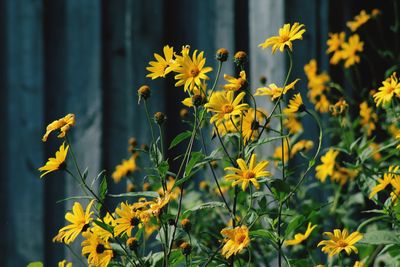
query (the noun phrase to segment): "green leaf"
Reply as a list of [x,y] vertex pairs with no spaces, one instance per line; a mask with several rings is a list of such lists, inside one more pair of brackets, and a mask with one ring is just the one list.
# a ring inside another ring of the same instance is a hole
[[289,236],[291,233],[303,224],[304,220],[305,219],[303,215],[297,215],[299,216],[295,216],[289,223],[285,231],[285,237]]
[[196,164],[203,160],[205,157],[205,156],[202,152],[198,151],[200,152],[195,152],[191,153],[191,157],[190,160],[185,169],[185,176],[189,176],[191,173]]
[[184,131],[186,132],[183,132],[177,135],[172,141],[169,147],[169,149],[170,149],[176,146],[182,142],[183,141],[190,137],[193,134],[189,131]]
[[42,262],[33,262],[29,263],[26,267],[43,267],[44,266]]
[[362,243],[376,245],[400,244],[400,240],[396,232],[383,230],[375,230],[377,231],[373,231],[365,233],[363,237],[359,242]]
[[163,178],[166,176],[169,169],[169,165],[167,161],[162,161],[158,167],[157,169],[160,177]]
[[268,240],[275,248],[279,247],[277,245],[277,239],[275,235],[271,231],[264,229],[260,229],[258,230],[250,231],[249,235],[252,237],[259,237]]
[[109,225],[98,220],[94,220],[93,222],[100,227],[105,230],[111,233],[113,233],[113,228]]
[[108,191],[107,183],[107,180],[105,175],[103,175],[102,182],[101,180],[99,191],[99,199],[102,201],[97,204],[97,208],[100,212],[102,207],[102,203],[105,199]]
[[153,197],[151,198],[159,197],[159,194],[157,192],[153,191],[146,191],[142,192],[131,192],[119,194],[110,194],[107,196],[116,198],[123,197]]
[[185,214],[189,212],[191,212],[205,209],[209,209],[219,207],[225,207],[225,203],[221,202],[206,202],[208,203],[203,203],[192,208],[186,210],[184,213]]

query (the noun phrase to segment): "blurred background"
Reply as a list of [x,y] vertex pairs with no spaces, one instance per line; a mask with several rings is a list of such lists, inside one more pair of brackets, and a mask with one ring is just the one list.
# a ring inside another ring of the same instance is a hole
[[[171,140],[181,130],[179,124],[179,112],[182,106],[178,104],[183,98],[183,92],[173,86],[172,81],[152,81],[145,77],[147,73],[145,68],[155,52],[160,54],[164,45],[173,45],[178,52],[181,46],[188,44],[194,49],[204,50],[207,58],[206,65],[216,68],[215,51],[221,47],[228,48],[231,57],[238,50],[245,50],[249,56],[248,74],[255,91],[261,76],[266,76],[269,82],[282,84],[286,69],[286,60],[280,53],[272,56],[270,50],[261,50],[257,46],[286,23],[301,22],[307,29],[303,41],[295,43],[293,77],[301,77],[300,91],[306,92],[306,81],[302,67],[312,58],[316,58],[321,70],[329,70],[328,59],[325,52],[328,32],[343,31],[347,22],[362,9],[369,11],[373,8],[390,11],[391,1],[327,0],[175,0],[102,0],[0,0],[0,115],[1,119],[0,142],[0,200],[1,206],[0,233],[0,257],[3,266],[25,266],[29,261],[43,260],[46,266],[54,266],[69,253],[64,246],[50,242],[60,227],[64,225],[65,210],[71,206],[71,202],[56,202],[66,197],[78,194],[72,179],[67,179],[60,173],[53,174],[40,181],[37,168],[43,165],[48,157],[54,155],[60,141],[54,138],[43,144],[41,138],[48,123],[69,113],[75,113],[77,124],[71,131],[75,151],[82,168],[89,167],[89,177],[94,177],[104,168],[110,176],[117,163],[127,156],[127,139],[133,135],[141,144],[149,141],[144,111],[137,103],[136,91],[142,84],[148,84],[152,87],[151,112],[164,111],[168,118],[165,128],[167,139]],[[125,190],[124,184],[116,186],[110,181],[111,192],[120,192]],[[223,73],[234,74],[233,62],[223,67]]]

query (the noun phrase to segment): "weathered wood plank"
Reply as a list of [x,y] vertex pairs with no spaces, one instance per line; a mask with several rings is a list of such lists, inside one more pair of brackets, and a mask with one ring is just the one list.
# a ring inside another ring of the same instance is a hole
[[5,211],[2,217],[2,232],[0,246],[2,265],[9,266],[25,266],[29,261],[40,260],[43,256],[43,241],[42,230],[44,225],[42,199],[43,185],[39,178],[37,168],[42,165],[43,150],[41,140],[41,124],[43,120],[43,76],[42,1],[2,1],[2,35],[4,53],[2,59],[3,68],[2,97],[2,106],[5,105],[2,121],[4,132],[1,139],[2,147],[2,176],[1,197],[2,207]]

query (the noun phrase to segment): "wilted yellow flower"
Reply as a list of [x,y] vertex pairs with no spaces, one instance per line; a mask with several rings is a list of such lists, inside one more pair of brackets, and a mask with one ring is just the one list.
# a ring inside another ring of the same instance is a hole
[[48,137],[50,133],[56,130],[60,130],[60,134],[56,137],[61,138],[62,138],[66,136],[70,127],[75,125],[75,115],[73,114],[67,114],[66,116],[58,120],[56,120],[49,124],[46,129],[46,133],[44,135],[42,139],[43,142],[46,142]]
[[334,170],[336,158],[340,151],[336,151],[332,148],[328,150],[328,151],[325,155],[321,157],[321,162],[323,163],[317,166],[316,167],[316,178],[318,178],[321,182],[325,182],[325,181],[328,176],[332,176]]
[[88,231],[82,234],[85,238],[81,245],[82,247],[82,255],[86,255],[88,260],[89,266],[103,267],[107,267],[113,256],[113,251],[109,243],[103,240],[98,236],[94,233]]
[[377,107],[381,105],[382,104],[384,105],[392,101],[393,96],[395,95],[399,96],[400,94],[400,83],[398,82],[398,78],[396,72],[394,72],[391,76],[384,81],[383,80],[382,85],[378,90],[378,92],[373,95],[373,97]]
[[252,154],[250,160],[249,165],[247,165],[244,159],[240,158],[236,161],[239,168],[233,167],[226,167],[224,171],[230,171],[235,173],[228,174],[224,176],[225,180],[233,181],[232,186],[235,186],[242,183],[242,189],[244,192],[251,182],[258,190],[260,186],[257,180],[262,177],[266,177],[271,176],[270,172],[266,171],[266,167],[269,165],[269,161],[264,160],[256,164],[256,154]]
[[331,179],[332,181],[340,183],[342,185],[346,184],[348,180],[354,180],[354,179],[358,174],[358,170],[345,168],[346,167],[339,167],[336,169],[334,169],[332,176],[331,174]]
[[356,53],[358,52],[362,52],[363,48],[364,42],[360,41],[359,35],[357,34],[353,34],[355,35],[350,36],[347,43],[346,41],[342,46],[342,59],[345,60],[345,65],[344,63],[345,68],[348,68],[353,65],[360,62],[360,56]]
[[253,95],[258,96],[262,96],[266,95],[267,96],[271,96],[272,101],[273,100],[278,99],[281,95],[285,95],[289,90],[293,89],[295,85],[299,80],[300,79],[297,79],[291,83],[283,88],[279,87],[275,84],[273,83],[271,84],[267,87],[258,88],[255,94]]
[[320,242],[317,246],[324,246],[322,249],[323,252],[329,254],[329,256],[333,256],[340,253],[343,249],[349,256],[353,251],[358,254],[358,249],[353,245],[363,238],[363,235],[357,231],[349,235],[349,232],[345,229],[341,231],[340,229],[334,229],[333,233],[329,232],[325,232],[324,234],[327,235],[330,240],[324,240]]
[[217,93],[212,94],[208,103],[203,106],[210,112],[214,112],[215,113],[210,120],[210,124],[215,122],[219,123],[223,121],[223,120],[227,121],[233,116],[239,115],[248,108],[248,104],[244,103],[240,104],[245,95],[245,92],[242,92],[237,95],[235,99],[234,95],[234,91],[229,91],[224,94],[215,94]]
[[189,56],[189,52],[187,51],[182,52],[182,55],[176,55],[176,65],[173,70],[178,75],[175,75],[175,80],[179,80],[175,84],[176,87],[180,86],[184,86],[185,93],[188,90],[192,91],[195,85],[201,86],[203,81],[210,78],[205,74],[213,70],[211,67],[205,67],[206,60],[204,57],[204,52],[200,52],[197,56],[197,49],[193,53],[192,57]]
[[65,162],[69,147],[69,145],[65,146],[65,143],[63,143],[58,150],[55,155],[55,158],[49,158],[45,165],[43,166],[38,169],[40,171],[46,171],[40,175],[41,178],[47,174],[54,171],[62,169],[65,165]]
[[136,159],[136,155],[132,155],[128,160],[123,160],[121,164],[117,165],[115,170],[112,174],[112,177],[115,183],[117,183],[124,177],[132,173],[137,170]]
[[245,71],[241,71],[238,78],[236,78],[226,74],[224,74],[224,78],[228,83],[223,86],[224,89],[228,91],[237,91],[245,88],[247,84],[246,75]]
[[166,206],[169,202],[171,197],[169,193],[167,191],[164,196],[156,198],[153,202],[150,203],[150,206],[149,211],[155,216],[159,216],[164,206]]
[[364,24],[371,18],[369,14],[367,14],[365,10],[361,10],[360,14],[359,14],[355,16],[353,21],[350,21],[346,23],[346,24],[351,31],[354,32],[361,26]]
[[58,235],[52,241],[63,242],[66,244],[69,244],[74,241],[79,234],[85,232],[89,229],[90,223],[92,220],[91,216],[94,213],[90,210],[95,200],[92,200],[88,205],[84,211],[82,206],[79,202],[75,202],[73,206],[72,212],[66,212],[65,219],[72,224],[70,224],[60,229]]
[[333,105],[330,106],[329,109],[331,113],[333,116],[337,116],[343,114],[348,107],[347,101],[342,98],[343,99],[341,99]]
[[378,120],[377,114],[373,111],[371,107],[368,107],[368,103],[365,101],[360,104],[360,123],[367,134],[367,136],[370,136],[375,129],[376,128],[375,124]]
[[275,53],[278,48],[282,53],[287,45],[290,51],[292,51],[292,41],[300,39],[301,41],[303,33],[307,30],[303,29],[304,25],[296,22],[291,26],[290,24],[286,24],[281,28],[279,30],[279,36],[274,36],[269,38],[265,40],[265,42],[258,45],[264,49],[270,46],[272,46],[272,53]]
[[296,234],[295,235],[293,240],[286,240],[284,243],[284,245],[288,246],[297,245],[301,243],[308,238],[314,229],[317,225],[312,226],[311,222],[309,222],[305,233],[304,234],[300,233]]
[[154,53],[154,58],[155,56],[156,61],[150,61],[149,64],[150,66],[146,68],[150,73],[145,76],[154,80],[155,79],[160,77],[165,78],[165,74],[166,75],[172,71],[173,69],[174,64],[176,64],[174,60],[173,61],[174,52],[174,48],[167,45],[163,48],[164,57],[163,57],[158,54]]
[[239,226],[233,229],[225,228],[221,230],[221,234],[226,237],[223,242],[225,243],[223,247],[222,246],[221,254],[227,259],[233,255],[235,255],[241,251],[249,245],[250,241],[248,230],[247,226],[242,225],[244,226]]

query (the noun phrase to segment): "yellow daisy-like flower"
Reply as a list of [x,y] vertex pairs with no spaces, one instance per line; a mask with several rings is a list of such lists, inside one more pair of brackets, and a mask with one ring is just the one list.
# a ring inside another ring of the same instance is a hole
[[213,131],[213,136],[216,136],[217,132],[215,131],[218,131],[218,133],[220,136],[224,136],[229,133],[237,133],[240,125],[240,122],[241,118],[239,117],[234,117],[229,120],[225,121],[223,120],[221,121],[216,123],[216,129],[214,126]]
[[269,38],[265,40],[265,42],[258,45],[264,49],[270,46],[272,46],[272,53],[275,53],[278,48],[282,53],[287,45],[290,51],[292,51],[292,41],[300,39],[301,41],[303,33],[307,30],[303,29],[304,25],[305,24],[300,24],[296,22],[291,26],[290,24],[286,24],[281,28],[279,30],[279,36],[274,36]]
[[269,163],[268,161],[264,160],[256,164],[256,154],[252,154],[248,167],[244,159],[239,158],[236,162],[239,168],[231,167],[226,167],[224,171],[230,171],[235,173],[228,174],[224,176],[225,180],[229,181],[233,181],[232,186],[242,183],[242,190],[245,191],[248,186],[250,181],[258,190],[260,186],[257,180],[258,178],[271,176],[271,173],[265,170]]
[[321,162],[323,163],[317,166],[316,167],[316,178],[318,178],[321,182],[325,182],[325,181],[328,176],[332,176],[334,170],[336,157],[339,153],[339,151],[335,151],[331,147],[325,155],[321,157]]
[[360,14],[359,14],[355,16],[353,21],[350,21],[346,23],[347,27],[353,32],[354,32],[361,26],[367,22],[371,17],[369,14],[367,14],[365,10],[361,10]]
[[55,155],[55,158],[49,158],[45,165],[39,168],[38,170],[41,171],[45,171],[45,172],[41,174],[40,178],[51,172],[62,169],[65,167],[65,162],[69,147],[69,145],[65,146],[65,143],[63,143],[58,150]]
[[296,234],[295,235],[293,240],[286,240],[284,243],[284,245],[289,246],[297,245],[301,243],[308,238],[314,229],[318,225],[311,226],[313,225],[309,222],[305,233],[304,234],[300,233]]
[[226,74],[224,74],[224,78],[228,83],[223,86],[224,89],[228,91],[237,91],[245,88],[247,84],[246,74],[245,71],[241,71],[239,75],[241,77],[237,78],[236,78]]
[[295,85],[299,80],[300,79],[297,79],[291,83],[283,88],[278,87],[277,85],[273,83],[271,84],[267,87],[258,88],[256,91],[255,96],[265,96],[263,95],[271,96],[271,99],[274,100],[278,98],[282,95],[285,95],[289,90],[293,89]]
[[210,98],[209,102],[203,106],[210,112],[214,112],[215,113],[210,120],[210,123],[226,121],[230,119],[233,116],[239,115],[248,108],[248,104],[244,103],[240,104],[245,95],[245,92],[242,92],[234,98],[234,91],[229,91],[224,94],[218,94],[214,93]]
[[115,213],[120,217],[115,220],[116,227],[115,225],[114,230],[114,232],[115,236],[119,236],[125,234],[129,237],[131,237],[132,231],[132,229],[138,226],[140,222],[139,212],[133,209],[132,206],[127,203],[121,203],[121,204],[120,208],[116,208]]
[[348,180],[354,180],[354,179],[358,174],[358,170],[345,168],[346,167],[339,167],[336,169],[334,169],[332,176],[331,174],[331,179],[332,181],[340,183],[342,185],[346,184]]
[[295,156],[298,152],[302,151],[305,152],[311,150],[314,146],[314,145],[313,141],[309,140],[301,140],[292,146],[291,151],[291,157]]
[[75,115],[73,114],[67,114],[66,116],[58,120],[56,120],[49,124],[46,129],[46,133],[44,135],[42,139],[43,142],[46,142],[50,133],[57,130],[60,130],[60,134],[56,137],[61,138],[65,137],[68,132],[70,128],[70,127],[75,125]]
[[59,234],[56,236],[55,241],[64,242],[65,244],[69,244],[74,241],[79,234],[86,232],[89,228],[90,223],[93,219],[91,217],[93,213],[90,209],[95,201],[93,199],[88,205],[84,211],[82,206],[79,202],[75,202],[73,206],[72,212],[73,213],[69,212],[65,215],[65,219],[72,224],[70,224],[64,227],[59,230]]
[[247,226],[242,225],[244,226],[239,226],[233,229],[225,228],[221,231],[221,235],[225,236],[226,237],[223,242],[225,243],[223,247],[222,246],[221,254],[227,259],[233,255],[235,255],[241,251],[249,245],[250,241],[249,234]]
[[180,86],[184,86],[185,93],[188,90],[192,91],[195,85],[200,86],[204,80],[208,80],[210,78],[205,74],[213,70],[211,67],[204,67],[206,60],[204,57],[204,52],[200,52],[197,56],[197,49],[193,53],[192,57],[189,56],[189,52],[183,52],[181,56],[176,55],[176,67],[172,70],[178,74],[174,76],[176,80],[178,80],[175,84],[176,87]]
[[[111,232],[96,224],[93,224],[93,226],[91,229],[93,233],[94,233],[98,236],[105,241],[108,241],[109,239],[114,237],[112,232]],[[116,223],[110,213],[107,213],[106,216],[104,216],[103,220],[98,220],[99,222],[103,222],[109,226],[113,229],[116,225]]]
[[379,192],[385,190],[386,187],[391,184],[394,179],[400,175],[393,174],[399,170],[399,166],[389,166],[388,172],[383,174],[383,180],[382,178],[378,178],[377,181],[378,182],[376,186],[373,187],[369,196],[370,200],[371,199]]
[[376,128],[375,124],[378,120],[377,114],[373,112],[372,108],[370,107],[368,107],[368,103],[365,101],[360,104],[360,123],[367,134],[367,136],[371,136],[372,133]]
[[165,76],[173,70],[173,65],[174,67],[175,62],[173,58],[174,54],[174,48],[167,45],[163,48],[164,57],[163,57],[158,54],[154,53],[154,57],[157,61],[150,61],[149,64],[150,66],[145,69],[150,72],[146,77],[152,78],[151,79],[153,80],[160,77],[165,78]]
[[378,90],[378,92],[373,95],[373,97],[377,107],[383,104],[384,105],[392,101],[393,96],[395,95],[399,96],[400,94],[400,85],[396,72],[394,72],[391,76],[384,81],[383,80],[382,85]]
[[[282,146],[280,145],[275,148],[273,155],[273,157],[275,161],[275,166],[282,162]],[[286,138],[283,143],[283,149],[284,163],[285,165],[288,161],[289,157],[289,143],[288,145],[289,140],[290,139]]]
[[340,50],[342,45],[345,41],[345,32],[342,32],[338,33],[329,33],[329,38],[327,41],[328,48],[326,52],[329,54],[329,53],[333,53],[338,51]]
[[68,264],[66,260],[62,260],[64,261],[60,261],[58,264],[58,267],[72,267],[72,263],[71,262],[69,263]]
[[149,213],[150,211],[154,216],[158,217],[160,214],[163,208],[170,202],[171,196],[167,191],[164,196],[156,198],[154,201],[150,203]]
[[285,110],[285,114],[290,113],[292,113],[301,112],[305,110],[305,107],[301,96],[300,93],[298,93],[294,95],[292,99],[290,99],[288,106]]
[[117,165],[113,173],[112,172],[112,177],[115,183],[118,183],[124,177],[132,173],[137,170],[136,160],[137,154],[133,155],[127,160],[123,160],[121,164]]
[[82,249],[82,254],[86,256],[89,264],[89,266],[103,267],[107,267],[114,255],[111,247],[109,243],[103,240],[98,236],[94,233],[88,231],[82,234],[86,239],[81,243]]
[[358,34],[353,34],[355,35],[350,36],[347,43],[346,41],[342,46],[342,59],[345,60],[345,65],[344,63],[345,68],[348,68],[353,65],[360,62],[360,56],[356,53],[358,52],[362,52],[363,48],[364,42],[360,41],[360,38]]
[[287,128],[290,134],[295,134],[300,132],[303,131],[303,127],[301,122],[297,119],[295,114],[289,113],[290,114],[286,114],[285,113],[286,117],[283,122],[284,127]]
[[393,188],[393,190],[390,195],[392,203],[398,202],[397,201],[398,197],[399,199],[400,193],[400,175],[394,175],[394,177],[391,181],[391,184]]
[[259,136],[260,130],[259,130],[261,125],[262,126],[265,124],[265,120],[267,117],[265,113],[259,110],[256,110],[252,108],[249,108],[243,118],[242,123],[241,129],[242,131],[242,135],[245,143],[246,145],[249,140],[254,140],[258,138]]
[[324,234],[327,235],[330,240],[324,240],[320,242],[317,246],[325,246],[321,250],[330,256],[333,256],[340,253],[343,249],[349,256],[353,251],[358,254],[358,249],[353,245],[363,238],[363,235],[357,231],[352,233],[349,236],[349,232],[345,229],[341,231],[340,229],[334,229],[333,233],[329,232],[325,232]]

